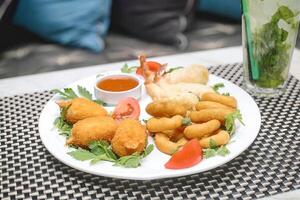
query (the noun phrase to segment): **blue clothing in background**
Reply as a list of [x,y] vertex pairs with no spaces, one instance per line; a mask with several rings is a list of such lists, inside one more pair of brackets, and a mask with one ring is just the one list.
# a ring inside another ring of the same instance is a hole
[[21,26],[45,39],[62,44],[77,47],[89,49],[95,52],[100,52],[104,47],[104,43],[103,38],[108,30],[110,19],[111,0],[85,0],[87,1],[79,0],[20,0],[13,20],[15,24]]
[[207,12],[220,15],[223,16],[233,19],[238,20],[240,20],[241,16],[241,0],[200,0],[198,4],[198,10]]

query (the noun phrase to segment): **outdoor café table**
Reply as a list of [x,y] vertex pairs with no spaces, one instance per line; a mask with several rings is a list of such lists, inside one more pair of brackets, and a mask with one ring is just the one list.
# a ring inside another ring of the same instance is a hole
[[[73,82],[88,76],[97,74],[105,71],[116,70],[122,67],[124,62],[85,67],[48,73],[4,79],[0,80],[0,199],[97,199],[101,198],[116,199],[211,199],[257,199],[261,198],[268,199],[300,199],[300,80],[300,51],[296,49],[294,54],[290,71],[292,75],[289,80],[288,87],[288,104],[275,98],[271,100],[258,98],[254,98],[259,106],[262,116],[262,127],[256,140],[244,153],[226,164],[206,172],[177,178],[171,178],[149,181],[137,181],[108,178],[85,173],[69,167],[54,158],[44,147],[39,137],[38,126],[39,115],[45,103],[54,95],[48,91],[54,88],[61,88]],[[195,52],[154,58],[153,60],[163,63],[167,63],[171,66],[184,66],[196,63],[200,63],[209,67],[214,66],[209,70],[215,74],[230,80],[239,85],[242,83],[242,46],[221,49]],[[273,109],[274,103],[282,113],[275,112],[287,117],[282,121],[276,121],[278,116],[274,116]],[[129,66],[137,61],[127,61]]]

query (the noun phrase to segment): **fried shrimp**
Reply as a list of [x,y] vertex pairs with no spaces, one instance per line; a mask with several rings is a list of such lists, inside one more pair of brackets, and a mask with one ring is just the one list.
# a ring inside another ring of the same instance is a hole
[[208,93],[204,93],[201,98],[201,100],[207,101],[211,101],[223,104],[224,105],[228,106],[235,109],[237,108],[237,101],[234,97],[230,96],[227,96],[215,93],[209,92]]
[[81,120],[74,124],[71,133],[71,135],[67,141],[68,146],[69,145],[73,145],[85,148],[89,145],[89,143],[95,140],[104,140],[111,141],[117,129],[117,125],[114,119],[110,117],[106,116],[98,116],[96,117],[92,117]]
[[188,108],[184,105],[179,102],[170,100],[169,101],[165,101],[159,100],[160,101],[155,101],[147,105],[146,110],[146,112],[150,115],[154,117],[172,117],[176,115],[179,115],[184,116],[186,113]]
[[199,102],[198,102],[196,106],[196,110],[200,111],[200,110],[212,108],[221,108],[234,109],[230,107],[220,103],[211,101],[201,101]]
[[233,109],[221,108],[213,108],[209,109],[205,109],[198,111],[191,111],[189,114],[189,116],[192,122],[196,123],[207,122],[211,120],[216,119],[223,123],[225,122],[225,118],[226,116],[234,111]]
[[220,128],[221,124],[218,120],[211,120],[205,123],[199,124],[194,124],[189,126],[185,128],[184,132],[184,136],[189,139],[197,138],[201,138],[204,136],[212,133]]
[[180,147],[184,145],[187,141],[185,138],[180,139],[177,143],[170,141],[170,140],[166,135],[161,133],[157,133],[155,136],[155,143],[158,149],[162,152],[166,154],[171,155],[175,153]]
[[171,73],[167,73],[164,78],[165,78],[166,82],[171,83],[169,84],[179,83],[177,82],[193,83],[206,84],[208,81],[209,77],[209,73],[206,67],[202,65],[198,64],[194,64],[189,66],[188,67],[176,70]]
[[228,143],[230,139],[230,136],[228,132],[223,130],[222,130],[216,134],[206,138],[204,138],[199,141],[201,147],[204,148],[209,148],[210,146],[210,141],[213,140],[217,146],[219,146],[224,145]]
[[58,105],[63,108],[64,107],[68,107],[65,118],[68,122],[73,124],[80,120],[91,117],[100,116],[105,116],[107,115],[107,111],[100,105],[94,102],[84,98],[76,98],[70,101],[61,101],[57,102]]
[[212,88],[206,85],[209,77],[209,72],[204,66],[200,65],[193,65],[182,69],[178,69],[168,73],[163,69],[159,71],[152,72],[148,69],[146,60],[145,56],[140,56],[140,66],[144,72],[145,82],[144,82],[146,90],[148,94],[154,101],[159,100],[175,100],[180,102],[184,104],[190,108],[194,107],[198,102],[198,98],[202,96],[202,93],[213,92]]
[[181,127],[182,123],[183,116],[177,115],[170,118],[164,118],[166,117],[160,118],[152,118],[147,121],[147,127],[148,131],[153,132],[161,132],[169,130],[177,129],[177,128]]
[[112,150],[119,156],[125,156],[130,155],[136,152],[140,153],[143,152],[147,143],[147,135],[145,127],[138,121],[137,120],[129,119],[124,119],[119,125],[113,138],[111,142],[112,146]]

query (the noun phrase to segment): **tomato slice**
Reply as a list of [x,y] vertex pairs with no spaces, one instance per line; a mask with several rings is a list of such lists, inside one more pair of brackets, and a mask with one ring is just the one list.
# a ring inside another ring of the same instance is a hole
[[203,152],[198,140],[197,139],[193,139],[191,140],[183,146],[183,148],[178,151],[174,154],[172,156],[169,161],[165,164],[165,167],[168,169],[179,169],[188,168],[193,166],[197,164],[202,160],[203,156]]
[[148,61],[146,62],[149,70],[153,72],[159,72],[161,70],[162,66],[160,63],[153,61]]
[[127,118],[135,119],[139,119],[140,112],[140,108],[139,104],[137,100],[131,97],[127,97],[127,98],[122,99],[117,105],[112,115],[113,118],[117,120],[121,120]]
[[[162,66],[160,63],[153,61],[148,61],[146,62],[147,68],[147,69],[151,71],[152,72],[159,72],[161,70]],[[144,71],[142,67],[138,67],[136,71],[136,74],[143,76],[144,76]]]

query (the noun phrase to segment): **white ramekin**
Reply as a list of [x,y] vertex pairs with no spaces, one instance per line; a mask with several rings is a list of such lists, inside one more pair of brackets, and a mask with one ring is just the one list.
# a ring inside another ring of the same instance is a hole
[[[99,74],[94,85],[94,92],[96,99],[100,100],[104,102],[109,105],[115,105],[122,99],[128,97],[132,97],[136,99],[140,99],[142,90],[142,81],[140,77],[134,74],[130,74],[118,72],[108,72],[110,73]],[[97,87],[97,84],[101,81],[105,79],[107,79],[116,76],[120,76],[132,78],[138,81],[138,85],[136,87],[126,91],[116,92],[109,91],[103,90]]]

